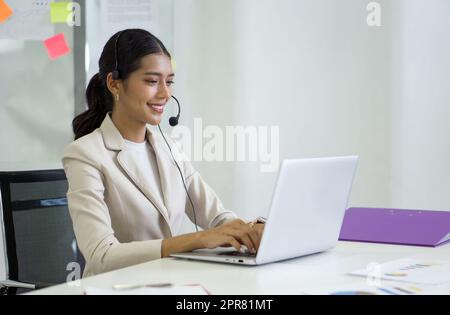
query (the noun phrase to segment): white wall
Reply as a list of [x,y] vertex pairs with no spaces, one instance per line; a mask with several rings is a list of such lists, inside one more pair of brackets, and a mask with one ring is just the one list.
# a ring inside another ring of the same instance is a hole
[[[369,1],[353,0],[339,1],[313,0],[175,0],[174,54],[177,62],[176,94],[181,99],[184,112],[182,123],[193,128],[193,117],[203,117],[203,125],[275,125],[280,126],[280,158],[358,154],[361,158],[350,205],[361,206],[436,209],[450,209],[450,184],[449,147],[443,140],[450,129],[444,122],[449,113],[448,102],[449,44],[449,4],[445,1],[378,1],[382,8],[382,27],[368,28],[366,6]],[[195,165],[228,206],[244,217],[250,217],[267,212],[276,173],[261,173],[258,164],[238,162],[200,162]],[[413,24],[422,10],[427,15],[424,24]]]
[[391,103],[391,123],[392,127],[391,138],[391,176],[388,183],[392,204],[414,208],[450,209],[450,92],[449,86],[450,78],[450,2],[446,0],[423,1],[417,0],[395,1],[397,17],[393,25],[397,37],[392,43],[394,58],[392,69],[393,84],[393,93]]
[[[236,105],[238,92],[235,87],[240,77],[236,74],[238,50],[234,38],[239,31],[239,25],[235,19],[238,1],[190,1],[175,1],[174,26],[174,56],[177,65],[174,89],[174,95],[179,97],[182,108],[181,124],[186,125],[193,130],[193,117],[202,117],[204,125],[217,125],[223,127],[228,124],[233,124],[237,113]],[[211,162],[209,163],[194,163],[206,180],[217,191],[226,207],[238,210],[239,203],[236,199],[243,187],[238,183],[242,178],[235,163],[227,162]],[[188,230],[193,229],[188,223]],[[236,211],[243,215],[244,211]]]

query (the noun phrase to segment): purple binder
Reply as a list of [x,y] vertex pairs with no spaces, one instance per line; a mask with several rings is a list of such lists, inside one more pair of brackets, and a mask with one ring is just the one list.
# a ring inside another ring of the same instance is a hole
[[445,243],[450,240],[450,212],[446,211],[436,211],[393,209],[374,208],[349,208],[346,212],[340,234],[339,240],[383,243],[434,247]]

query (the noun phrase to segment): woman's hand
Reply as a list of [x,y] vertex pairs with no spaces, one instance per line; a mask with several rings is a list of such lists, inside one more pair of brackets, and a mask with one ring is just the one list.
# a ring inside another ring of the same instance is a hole
[[236,250],[240,251],[242,245],[244,245],[251,251],[255,253],[259,247],[265,224],[246,223],[239,218],[228,223],[215,228],[200,232],[187,234],[169,238],[163,240],[161,246],[161,257],[168,257],[170,254],[191,251],[196,249],[207,248],[213,249],[220,246],[227,247],[233,246]]
[[202,232],[203,234],[201,238],[203,247],[212,249],[220,246],[225,247],[233,246],[238,251],[240,251],[242,245],[246,246],[251,253],[256,253],[259,247],[264,229],[264,224],[246,223],[239,219],[237,219],[217,227]]

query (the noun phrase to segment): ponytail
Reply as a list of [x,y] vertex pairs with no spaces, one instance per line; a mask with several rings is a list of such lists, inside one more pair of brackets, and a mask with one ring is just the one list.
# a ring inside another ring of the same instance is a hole
[[99,128],[107,113],[113,110],[113,101],[112,96],[106,87],[104,80],[102,80],[99,73],[93,76],[88,85],[86,92],[86,98],[88,106],[88,110],[75,117],[72,124],[76,140],[92,132],[96,129]]

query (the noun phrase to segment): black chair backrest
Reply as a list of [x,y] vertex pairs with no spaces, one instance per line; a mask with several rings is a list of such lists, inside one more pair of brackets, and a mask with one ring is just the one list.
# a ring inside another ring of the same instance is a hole
[[25,171],[15,172],[0,172],[0,183],[5,230],[6,246],[9,274],[9,280],[32,283],[46,283],[55,284],[64,283],[73,269],[69,269],[74,263],[78,263],[82,271],[84,267],[84,260],[77,246],[68,209],[66,196],[67,188],[67,180],[63,169],[53,170]]

